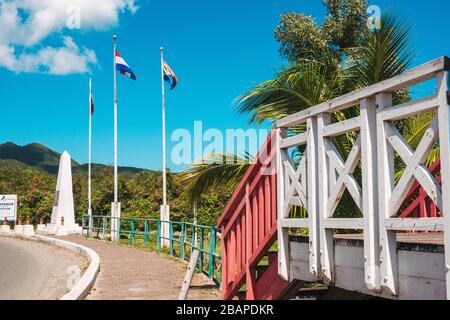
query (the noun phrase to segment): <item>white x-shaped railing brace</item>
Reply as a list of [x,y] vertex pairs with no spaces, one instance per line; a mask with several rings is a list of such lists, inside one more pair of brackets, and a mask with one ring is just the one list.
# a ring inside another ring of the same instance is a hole
[[423,188],[438,208],[442,208],[442,194],[440,185],[436,181],[432,174],[428,171],[424,164],[429,154],[434,147],[438,137],[438,121],[436,116],[422,138],[415,152],[404,139],[392,123],[384,123],[388,141],[399,155],[406,165],[404,172],[394,189],[389,200],[389,211],[393,213],[397,212],[400,208],[413,184],[415,178]]

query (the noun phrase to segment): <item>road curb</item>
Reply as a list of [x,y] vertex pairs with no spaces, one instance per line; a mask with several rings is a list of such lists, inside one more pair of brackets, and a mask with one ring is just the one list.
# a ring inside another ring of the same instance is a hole
[[86,297],[93,286],[100,270],[100,259],[97,253],[93,250],[84,246],[71,242],[59,239],[38,235],[27,236],[22,234],[16,234],[12,232],[8,233],[0,233],[0,236],[40,242],[60,247],[85,257],[88,261],[89,265],[79,281],[74,286],[71,290],[58,300],[81,300]]

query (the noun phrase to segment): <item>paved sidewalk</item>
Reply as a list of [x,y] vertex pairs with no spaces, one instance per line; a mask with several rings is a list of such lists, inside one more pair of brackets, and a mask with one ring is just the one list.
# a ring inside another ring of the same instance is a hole
[[[121,300],[144,299],[177,299],[187,268],[187,264],[180,260],[160,253],[132,248],[98,240],[88,239],[78,236],[61,237],[61,239],[77,243],[90,248],[97,252],[100,257],[100,272],[95,284],[87,299],[92,300]],[[220,299],[220,293],[218,289],[213,287],[208,278],[201,274],[196,274],[189,292],[188,299]]]

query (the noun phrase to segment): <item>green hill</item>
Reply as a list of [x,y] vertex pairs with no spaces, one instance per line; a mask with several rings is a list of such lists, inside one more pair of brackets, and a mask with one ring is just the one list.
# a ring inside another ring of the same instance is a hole
[[[13,160],[24,165],[40,168],[45,171],[52,174],[57,174],[58,172],[60,158],[61,154],[41,144],[33,143],[22,146],[17,145],[11,142],[0,144],[0,160]],[[119,167],[119,174],[132,176],[146,170],[144,169],[129,167]],[[73,173],[80,173],[87,174],[88,170],[88,164],[80,164],[76,161],[72,159],[72,169]],[[109,166],[102,164],[92,164],[92,169],[93,173],[101,171],[111,166]]]

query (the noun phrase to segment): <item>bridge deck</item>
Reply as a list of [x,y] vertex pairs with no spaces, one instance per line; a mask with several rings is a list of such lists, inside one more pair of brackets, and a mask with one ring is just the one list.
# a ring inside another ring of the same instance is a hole
[[[443,237],[443,233],[397,233],[397,249],[399,280],[399,296],[394,296],[385,291],[379,293],[368,290],[364,280],[364,259],[363,238],[362,234],[344,234],[334,235],[334,258],[333,265],[334,285],[339,288],[391,299],[446,299],[445,271]],[[308,236],[290,236],[290,251],[291,263],[290,272],[292,278],[305,281],[316,281],[315,277],[309,272],[309,253]]]

